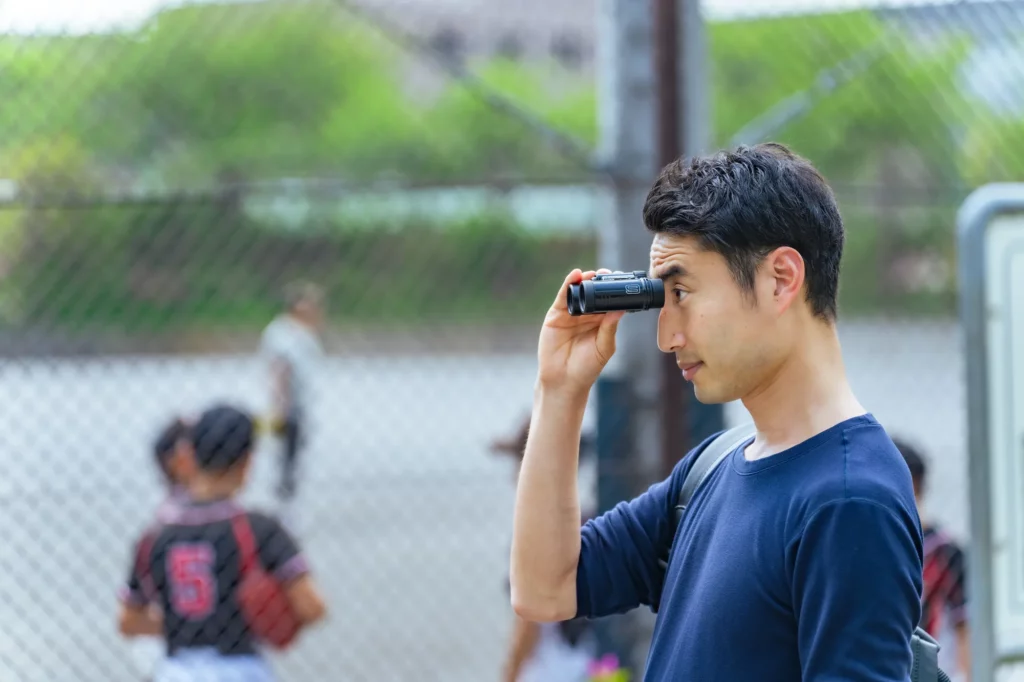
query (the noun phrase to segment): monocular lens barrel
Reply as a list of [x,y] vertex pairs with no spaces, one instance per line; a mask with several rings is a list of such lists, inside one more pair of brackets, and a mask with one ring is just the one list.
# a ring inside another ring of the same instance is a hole
[[615,311],[639,311],[664,307],[664,286],[662,280],[645,277],[634,276],[603,279],[601,276],[569,286],[567,294],[567,304],[570,314],[574,316],[605,313]]

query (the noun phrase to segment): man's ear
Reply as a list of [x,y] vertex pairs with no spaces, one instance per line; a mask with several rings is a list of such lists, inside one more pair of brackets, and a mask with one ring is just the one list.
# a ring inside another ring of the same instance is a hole
[[785,312],[800,296],[805,282],[805,266],[804,261],[800,253],[791,247],[780,247],[768,254],[762,266],[764,270],[772,280],[772,302],[779,313]]

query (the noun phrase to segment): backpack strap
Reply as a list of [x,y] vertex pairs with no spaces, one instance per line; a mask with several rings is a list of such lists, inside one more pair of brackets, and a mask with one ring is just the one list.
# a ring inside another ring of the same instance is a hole
[[240,575],[245,576],[257,564],[256,544],[250,521],[246,512],[241,512],[233,516],[231,520],[233,532],[240,554]]
[[937,680],[950,679],[938,667],[938,655],[940,647],[936,640],[919,626],[914,632],[911,639],[911,647],[913,655],[913,664],[910,682],[933,682]]
[[674,517],[673,530],[677,527],[695,491],[711,472],[723,459],[755,434],[754,424],[744,424],[728,430],[722,433],[699,454],[683,482],[674,511]]
[[[673,511],[671,537],[674,538],[676,530],[695,491],[717,465],[729,454],[755,434],[754,424],[745,424],[722,432],[701,451],[695,455],[695,460],[684,479]],[[659,558],[662,588],[667,571],[673,543],[670,543],[663,556]],[[659,587],[658,593],[660,602],[661,587]]]

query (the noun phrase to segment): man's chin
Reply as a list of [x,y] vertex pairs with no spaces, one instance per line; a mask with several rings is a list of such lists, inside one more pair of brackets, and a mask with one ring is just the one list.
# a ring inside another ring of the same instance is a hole
[[722,393],[722,391],[717,391],[712,388],[695,381],[693,382],[694,390],[694,395],[699,402],[706,405],[721,404],[731,402],[735,399]]

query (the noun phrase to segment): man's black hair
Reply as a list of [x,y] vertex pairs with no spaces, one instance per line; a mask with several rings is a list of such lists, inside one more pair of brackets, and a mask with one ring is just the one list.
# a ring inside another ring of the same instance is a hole
[[192,430],[192,436],[197,466],[203,471],[223,471],[237,464],[250,454],[254,441],[254,424],[252,419],[245,411],[226,405],[218,405],[205,411],[198,420]]
[[179,442],[190,437],[189,428],[186,422],[179,418],[175,418],[172,422],[164,427],[157,436],[153,446],[153,453],[159,466],[167,479],[171,478],[169,466],[169,460],[173,455]]
[[721,254],[727,261],[735,279],[745,292],[753,293],[755,273],[763,258],[776,248],[786,246],[797,250],[804,260],[806,296],[814,315],[832,321],[836,318],[840,264],[845,238],[844,227],[833,192],[823,177],[810,162],[777,143],[764,143],[752,147],[742,146],[733,151],[677,160],[664,168],[647,196],[643,216],[646,227],[653,232],[683,237],[695,237],[703,248]]
[[906,442],[897,438],[892,438],[893,442],[903,457],[910,471],[915,486],[919,489],[923,488],[927,472],[927,468],[925,460],[922,454],[918,449]]

